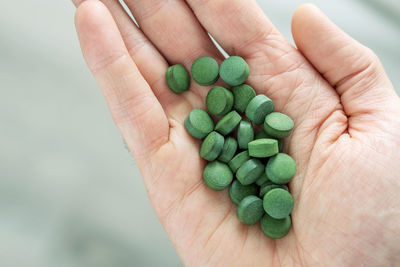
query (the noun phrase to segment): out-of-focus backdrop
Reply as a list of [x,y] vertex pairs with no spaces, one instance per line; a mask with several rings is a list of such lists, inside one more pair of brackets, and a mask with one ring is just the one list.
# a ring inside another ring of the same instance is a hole
[[[182,265],[167,236],[152,210],[135,161],[124,147],[122,139],[111,118],[102,95],[82,58],[73,23],[74,8],[70,1],[38,0],[40,1],[20,0],[3,3],[0,18],[0,256],[0,267],[57,267],[62,266],[95,267],[160,266],[178,266]],[[371,48],[377,53],[396,88],[400,90],[400,0],[348,0],[326,1],[313,1],[336,23],[352,36]],[[290,26],[291,16],[294,10],[302,1],[291,0],[281,1],[259,0],[260,5],[282,33],[291,41]]]

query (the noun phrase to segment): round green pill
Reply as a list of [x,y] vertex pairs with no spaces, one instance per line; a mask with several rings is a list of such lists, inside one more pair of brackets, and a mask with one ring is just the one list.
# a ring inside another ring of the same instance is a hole
[[209,113],[216,115],[224,115],[231,111],[233,105],[234,99],[233,95],[231,91],[223,87],[219,86],[214,86],[208,93],[206,99],[206,106]]
[[231,111],[223,117],[221,119],[216,125],[215,128],[215,130],[224,135],[226,135],[232,132],[240,122],[242,118],[236,111]]
[[294,126],[294,123],[292,119],[288,116],[282,113],[276,112],[272,112],[265,117],[264,125],[264,129],[266,133],[276,138],[281,138],[288,137],[291,133],[292,130]]
[[264,214],[263,205],[263,201],[259,198],[253,195],[251,195],[242,199],[238,206],[237,211],[237,216],[239,220],[243,223],[247,225],[253,225],[255,224],[262,218]]
[[218,63],[214,58],[204,56],[199,58],[194,61],[191,67],[191,73],[194,80],[199,84],[204,86],[208,86],[213,84],[218,80],[219,74],[219,68]]
[[166,75],[166,79],[168,87],[175,93],[178,94],[188,90],[190,86],[190,77],[187,71],[184,67],[184,66],[180,64],[176,64],[167,68]]
[[242,199],[243,199],[248,196],[253,195],[257,195],[258,191],[258,187],[254,184],[244,186],[239,182],[236,179],[231,185],[228,192],[229,192],[229,196],[232,201],[235,205],[239,205]]
[[283,140],[281,138],[277,138],[273,137],[268,134],[263,130],[260,130],[255,136],[255,140],[264,138],[271,139],[275,139],[279,142],[278,143],[279,152],[282,152],[283,150]]
[[236,140],[232,137],[227,137],[225,140],[222,150],[219,157],[218,156],[218,160],[222,162],[227,163],[234,157],[237,150],[238,144]]
[[265,235],[266,235],[271,238],[276,239],[282,238],[282,237],[286,236],[290,229],[291,225],[291,220],[290,216],[288,216],[282,219],[275,219],[270,216],[266,214],[262,217],[261,222],[261,228]]
[[266,116],[274,110],[274,102],[266,96],[264,95],[257,95],[250,101],[247,107],[245,112],[247,118],[256,124],[262,124],[264,121]]
[[232,172],[228,166],[224,163],[222,163],[218,161],[214,161],[209,163],[208,163],[203,172],[203,180],[206,185],[211,189],[219,191],[224,189],[227,188],[232,181],[233,180],[233,176]]
[[256,95],[255,90],[250,86],[246,84],[242,84],[242,85],[235,86],[231,89],[234,97],[234,109],[240,113],[244,113],[248,104]]
[[251,159],[243,163],[237,171],[236,176],[239,182],[243,185],[248,185],[254,183],[261,175],[264,169],[264,165],[257,159]]
[[237,139],[238,143],[240,149],[247,149],[248,147],[249,142],[253,141],[254,137],[254,131],[251,122],[245,121],[241,121],[238,127],[237,135]]
[[184,124],[185,128],[189,134],[195,138],[200,139],[204,138],[205,137],[212,131],[214,127],[214,123],[212,119],[208,114],[208,113],[201,109],[193,109],[184,120]]
[[251,157],[262,158],[269,157],[279,153],[278,141],[274,139],[270,139],[264,138],[263,139],[259,139],[249,142],[248,145],[249,154]]
[[249,75],[249,67],[247,63],[246,63],[244,59],[238,56],[231,56],[224,60],[221,65],[219,70],[219,74],[220,76],[225,82],[226,83],[231,86],[237,86],[245,82]]
[[268,183],[263,184],[260,189],[259,196],[262,197],[271,190],[277,188],[281,188],[287,191],[289,191],[287,185],[278,185],[271,182],[266,182]]
[[230,160],[228,164],[232,172],[236,173],[239,168],[247,161],[251,158],[250,157],[248,153],[248,151],[244,151],[239,153]]
[[220,154],[223,148],[224,144],[224,137],[220,134],[214,131],[213,131],[205,138],[202,144],[200,151],[200,156],[205,159],[209,161],[212,161],[216,159]]
[[294,203],[293,198],[289,192],[281,188],[276,188],[269,191],[264,195],[263,202],[263,206],[266,213],[272,217],[276,219],[282,219],[288,216],[292,211]]
[[265,170],[267,175],[271,181],[277,184],[286,184],[292,179],[296,172],[296,164],[293,158],[288,155],[284,153],[280,153],[270,158],[268,162]]

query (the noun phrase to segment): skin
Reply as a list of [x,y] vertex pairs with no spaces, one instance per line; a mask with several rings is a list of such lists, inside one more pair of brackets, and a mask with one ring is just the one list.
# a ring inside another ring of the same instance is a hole
[[[278,32],[254,1],[231,0],[195,1],[125,0],[141,28],[133,23],[116,0],[76,0],[76,26],[85,59],[103,91],[113,117],[139,166],[153,207],[183,262],[188,266],[399,266],[400,259],[400,101],[375,54],[348,36],[336,26],[317,8],[309,4],[299,7],[293,16],[292,31],[297,48],[290,45]],[[193,60],[201,56],[212,56],[221,62],[223,58],[207,36],[207,30],[229,54],[243,56],[250,66],[249,84],[259,93],[267,94],[276,104],[276,110],[291,116],[295,122],[293,133],[285,142],[285,150],[297,161],[298,171],[289,186],[296,203],[292,214],[293,226],[286,238],[278,240],[269,239],[261,232],[259,224],[248,228],[237,220],[234,206],[229,199],[227,191],[213,192],[202,183],[201,176],[206,162],[199,157],[200,142],[187,134],[183,126],[184,117],[194,108],[204,108],[204,99],[209,88],[193,84],[190,90],[178,96],[168,90],[164,77],[168,64],[182,63],[188,70]]]

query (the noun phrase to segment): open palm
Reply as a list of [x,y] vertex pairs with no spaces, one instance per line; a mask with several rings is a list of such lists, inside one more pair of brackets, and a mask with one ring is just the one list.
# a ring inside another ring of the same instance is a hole
[[[192,266],[206,265],[217,266],[307,265],[386,266],[400,264],[400,102],[375,55],[369,50],[350,38],[334,25],[316,8],[310,5],[300,6],[293,18],[293,35],[298,49],[294,48],[282,37],[265,16],[254,1],[245,0],[181,1],[125,0],[141,28],[136,26],[116,0],[74,0],[77,7],[76,24],[84,56],[104,93],[114,119],[139,165],[153,207],[185,264]],[[285,149],[297,162],[298,170],[289,187],[296,203],[292,214],[293,227],[287,236],[280,240],[272,240],[265,236],[258,225],[248,227],[240,223],[235,214],[236,207],[230,200],[226,191],[216,192],[206,188],[201,179],[205,161],[199,157],[199,142],[187,134],[183,126],[184,117],[194,108],[204,108],[204,101],[208,88],[193,83],[190,90],[180,95],[173,94],[166,86],[165,73],[168,64],[183,63],[188,69],[193,61],[200,56],[211,56],[222,62],[223,57],[208,36],[208,31],[229,54],[242,56],[250,65],[250,76],[247,82],[259,93],[265,94],[276,102],[276,110],[290,115],[295,121],[294,133],[285,143]]]

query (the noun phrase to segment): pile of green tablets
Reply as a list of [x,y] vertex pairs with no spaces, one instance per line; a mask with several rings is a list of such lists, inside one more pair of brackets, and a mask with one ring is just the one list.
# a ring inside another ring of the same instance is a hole
[[[266,96],[261,94],[257,95],[252,87],[244,83],[249,75],[249,67],[243,58],[236,56],[230,56],[219,65],[215,59],[208,57],[201,57],[193,62],[191,69],[191,76],[196,83],[206,86],[214,84],[220,77],[230,88],[215,86],[210,89],[206,98],[206,111],[201,109],[194,109],[186,117],[184,125],[188,133],[195,138],[203,140],[200,151],[200,156],[208,162],[203,173],[203,181],[210,188],[214,190],[223,190],[229,187],[229,197],[237,207],[237,218],[246,225],[253,225],[261,221],[261,229],[268,236],[272,238],[282,238],[289,232],[291,225],[290,215],[293,208],[294,202],[287,185],[296,173],[296,164],[292,157],[282,152],[282,139],[290,135],[294,125],[293,120],[288,116],[279,112],[274,112],[274,102]],[[175,65],[168,68],[166,75],[167,83],[171,90],[176,93],[182,93],[190,88],[190,75],[182,65]],[[256,125],[262,125],[263,129],[255,133]],[[215,115],[219,119],[216,123],[209,114]]]

